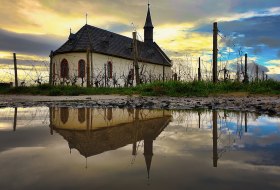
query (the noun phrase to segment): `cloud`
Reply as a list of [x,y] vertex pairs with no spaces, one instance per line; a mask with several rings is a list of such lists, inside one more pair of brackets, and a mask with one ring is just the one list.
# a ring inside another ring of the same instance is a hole
[[[226,36],[229,37],[241,45],[249,47],[254,47],[260,45],[265,45],[271,48],[278,48],[280,45],[280,37],[278,34],[278,27],[280,24],[280,15],[276,15],[278,16],[273,16],[255,17],[238,20],[231,21],[225,22],[218,22],[220,32]],[[212,33],[212,25],[203,25],[193,31],[206,32]]]
[[280,59],[278,60],[271,60],[267,62],[269,65],[280,65]]
[[[55,0],[35,0],[31,1],[25,0],[18,1],[14,0],[10,1],[0,0],[1,4],[5,9],[0,12],[0,17],[5,18],[0,21],[1,26],[11,31],[29,33],[46,33],[64,36],[71,26],[75,30],[85,24],[85,13],[89,13],[89,23],[99,27],[107,28],[112,24],[116,23],[130,25],[131,21],[141,29],[144,24],[147,7],[147,1],[108,0],[67,0],[67,2]],[[228,15],[235,15],[229,20],[234,20],[255,15],[272,15],[280,13],[276,6],[280,6],[278,0],[270,0],[269,3],[259,0],[247,0],[246,2],[238,0],[185,0],[176,0],[172,1],[166,0],[162,0],[159,2],[152,2],[151,8],[154,24],[157,26],[165,24],[178,24],[188,22],[194,23],[211,22],[228,17]],[[265,11],[255,11],[260,9]]]
[[280,81],[280,74],[270,74],[269,77],[275,80],[276,80]]
[[269,67],[269,73],[272,77],[273,75],[273,78],[278,79],[280,79],[278,74],[280,73],[280,59],[275,59],[277,60],[271,60],[267,62],[268,67],[267,65],[268,69]]
[[[248,67],[247,65],[249,75],[254,75],[256,70],[256,65],[258,65],[259,74],[264,71],[264,72],[268,72],[269,70],[270,69],[266,66],[261,65],[252,60],[252,61],[248,63]],[[228,66],[230,71],[235,72],[236,72],[237,69],[235,68],[237,67],[236,62],[230,62]],[[243,65],[243,70],[244,68],[244,63]]]
[[[154,35],[155,40],[168,54],[171,58],[185,56],[186,53],[196,57],[211,54],[212,42],[212,22],[219,21],[219,27],[222,33],[230,37],[252,55],[264,56],[266,59],[259,62],[265,62],[270,55],[270,49],[278,50],[278,57],[280,57],[280,52],[278,49],[280,45],[280,37],[277,33],[280,22],[280,13],[279,0],[272,0],[268,1],[258,0],[176,0],[172,1],[166,0],[152,1],[151,10],[153,22],[155,26]],[[85,23],[85,14],[88,13],[88,23],[92,25],[131,37],[131,32],[133,31],[132,22],[136,27],[138,31],[143,37],[143,27],[145,20],[147,9],[147,1],[125,0],[67,0],[67,2],[56,0],[23,0],[19,1],[13,0],[10,1],[0,0],[1,6],[4,7],[0,13],[0,17],[5,19],[0,20],[1,29],[0,30],[0,51],[11,52],[15,51],[20,53],[29,55],[33,54],[47,57],[51,49],[56,49],[66,41],[71,26],[73,32],[77,32]],[[230,47],[235,53],[237,48]]]
[[7,51],[32,55],[36,54],[34,55],[48,56],[51,50],[55,50],[56,49],[62,44],[63,40],[60,38],[56,36],[50,35],[40,35],[24,34],[20,34],[0,29],[0,51]]

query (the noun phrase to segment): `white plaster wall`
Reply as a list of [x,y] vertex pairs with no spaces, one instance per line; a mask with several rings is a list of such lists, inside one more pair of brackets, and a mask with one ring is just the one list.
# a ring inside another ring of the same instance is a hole
[[[124,86],[130,69],[133,69],[133,61],[116,57],[104,55],[102,54],[92,53],[92,57],[93,67],[91,75],[91,80],[94,87],[97,82],[99,86],[105,86],[105,69],[104,65],[111,61],[113,68],[113,78],[107,80],[107,85],[112,87],[114,86]],[[60,64],[63,59],[67,59],[69,66],[69,80],[67,80],[70,86],[74,78],[78,76],[78,63],[80,59],[86,60],[86,53],[68,53],[66,54],[62,54],[54,56],[53,61],[55,68],[55,84],[59,84],[64,80],[60,78]],[[158,80],[162,80],[163,76],[163,66],[149,63],[139,62],[140,72],[142,73],[141,77],[144,82],[148,82]],[[171,77],[171,67],[165,67],[165,80],[169,80]],[[82,85],[82,79],[78,78],[76,85]],[[86,86],[86,79],[84,79],[84,86]],[[134,84],[135,86],[135,79]]]
[[[103,109],[85,109],[85,114],[84,116],[85,120],[83,123],[79,122],[78,117],[78,109],[69,108],[69,114],[67,122],[63,123],[61,120],[61,108],[54,108],[51,118],[52,124],[57,128],[71,130],[85,130],[90,129],[94,130],[100,128],[115,126],[122,124],[130,123],[135,122],[137,117],[141,121],[158,118],[161,118],[167,116],[171,116],[171,111],[161,110],[137,110],[139,111],[133,110],[123,109],[123,110],[111,108]],[[111,114],[110,119],[108,119],[109,109],[111,109]]]

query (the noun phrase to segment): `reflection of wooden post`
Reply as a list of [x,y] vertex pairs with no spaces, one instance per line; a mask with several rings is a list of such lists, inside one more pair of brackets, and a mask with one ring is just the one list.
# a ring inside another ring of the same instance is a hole
[[141,110],[137,109],[135,110],[134,121],[134,128],[135,132],[134,133],[135,137],[133,138],[135,138],[133,144],[133,146],[132,155],[136,156],[137,154],[137,143],[138,135],[139,127],[138,129],[139,125],[139,111]]
[[217,83],[218,81],[217,69],[218,51],[218,40],[217,42],[218,34],[218,26],[216,21],[213,25],[213,69],[212,71],[213,83]]
[[17,107],[15,107],[14,110],[14,118],[13,127],[13,131],[16,131],[17,121]]
[[132,155],[135,156],[137,155],[137,148],[136,150],[137,146],[137,139],[133,142],[133,146]]
[[18,87],[18,79],[17,68],[17,64],[16,53],[13,53],[14,62],[14,66],[15,80],[15,87]]
[[248,60],[248,56],[249,55],[245,54],[245,72],[244,79],[244,83],[248,83],[249,82],[248,73],[248,62],[247,64]]
[[201,114],[199,110],[198,115],[199,120],[198,118],[199,122],[199,130],[201,127]]
[[217,111],[215,110],[213,110],[213,119],[212,117],[213,121],[213,167],[217,167],[218,159],[218,149],[217,151],[218,147],[217,142],[218,138],[217,129]]
[[49,114],[50,128],[50,134],[53,135],[53,122],[54,108],[51,108],[50,106],[49,110]]
[[135,69],[136,81],[136,85],[139,85],[140,83],[139,69],[138,60],[138,53],[137,38],[137,33],[135,32],[133,32],[133,48],[134,64]]
[[91,127],[90,126],[90,121],[91,123],[90,118],[90,108],[86,108],[86,119],[87,131],[90,131]]
[[247,112],[245,112],[245,130],[246,134],[248,130],[247,127],[247,121],[248,123],[247,118]]

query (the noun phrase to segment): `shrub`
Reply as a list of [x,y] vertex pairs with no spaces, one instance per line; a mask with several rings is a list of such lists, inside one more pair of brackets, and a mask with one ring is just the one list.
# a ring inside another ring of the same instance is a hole
[[63,95],[63,91],[62,90],[58,88],[53,88],[55,89],[51,89],[49,92],[49,95],[52,96],[59,96]]

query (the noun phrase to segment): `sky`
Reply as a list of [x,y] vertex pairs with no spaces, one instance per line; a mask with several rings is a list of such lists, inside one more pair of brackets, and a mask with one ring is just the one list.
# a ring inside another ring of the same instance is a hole
[[[151,0],[151,13],[154,26],[154,39],[172,60],[189,57],[195,60],[201,57],[206,61],[211,62],[212,46],[212,28],[213,22],[218,22],[219,32],[219,54],[221,58],[231,61],[243,54],[248,53],[250,63],[258,63],[272,77],[280,79],[280,37],[279,33],[280,25],[280,4],[278,0],[167,0]],[[0,0],[0,65],[12,64],[12,52],[16,52],[21,62],[26,63],[40,61],[48,61],[48,56],[51,50],[56,50],[68,39],[70,28],[74,34],[86,23],[86,13],[88,13],[88,24],[130,37],[135,27],[143,39],[143,28],[147,11],[147,2],[134,0],[23,0]]]

